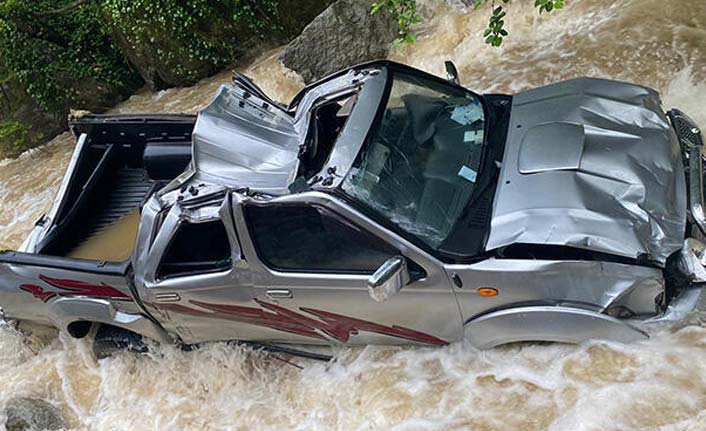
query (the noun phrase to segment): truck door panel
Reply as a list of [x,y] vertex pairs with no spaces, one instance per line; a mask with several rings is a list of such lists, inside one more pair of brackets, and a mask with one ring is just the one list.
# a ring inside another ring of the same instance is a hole
[[[458,307],[447,278],[435,262],[407,245],[400,247],[369,233],[366,228],[321,206],[292,202],[293,198],[284,198],[285,203],[276,202],[235,204],[234,214],[244,256],[251,269],[255,294],[253,301],[280,330],[270,341],[300,343],[400,344],[413,343],[440,345],[460,338],[461,321]],[[404,254],[411,266],[421,272],[412,283],[406,286],[394,297],[383,303],[377,303],[368,296],[367,279],[386,259],[399,254]],[[321,238],[319,234],[328,234],[331,238]]]
[[274,330],[267,327],[250,325],[222,310],[241,310],[248,318],[254,318],[249,307],[255,294],[249,270],[242,259],[238,239],[233,227],[229,198],[221,193],[220,201],[197,206],[186,201],[176,203],[161,216],[155,200],[147,204],[143,217],[148,218],[142,224],[138,238],[146,240],[135,263],[137,288],[146,307],[168,331],[178,334],[183,341],[189,343],[235,339],[244,340],[268,338]]

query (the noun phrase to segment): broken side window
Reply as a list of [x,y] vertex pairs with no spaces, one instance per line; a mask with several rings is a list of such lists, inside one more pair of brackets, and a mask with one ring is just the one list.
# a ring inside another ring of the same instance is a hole
[[193,275],[228,270],[231,266],[231,247],[225,227],[220,220],[215,220],[201,223],[182,222],[177,229],[158,267],[157,278],[161,279],[178,276]]
[[299,176],[308,179],[321,171],[329,157],[340,134],[344,128],[357,99],[357,94],[350,94],[317,104],[313,109],[306,138],[301,150]]

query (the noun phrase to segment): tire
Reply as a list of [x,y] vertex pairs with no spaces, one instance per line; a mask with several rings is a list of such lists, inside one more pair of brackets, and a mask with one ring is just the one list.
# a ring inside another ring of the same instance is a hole
[[112,356],[117,353],[128,351],[130,352],[143,353],[147,352],[147,347],[141,335],[131,331],[110,325],[101,324],[96,333],[93,344],[93,352],[96,359],[102,359]]

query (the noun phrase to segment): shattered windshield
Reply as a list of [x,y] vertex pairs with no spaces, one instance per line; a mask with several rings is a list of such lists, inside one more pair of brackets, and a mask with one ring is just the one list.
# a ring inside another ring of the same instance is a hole
[[412,235],[434,249],[438,249],[449,234],[472,195],[480,166],[484,137],[484,117],[483,108],[478,97],[462,89],[406,73],[394,72],[390,92],[380,121],[375,125],[351,170],[341,185],[342,190],[358,203],[380,215],[403,231]]

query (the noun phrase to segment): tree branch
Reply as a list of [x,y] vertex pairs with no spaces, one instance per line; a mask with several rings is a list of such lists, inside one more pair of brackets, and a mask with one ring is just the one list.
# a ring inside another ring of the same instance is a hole
[[55,9],[44,11],[37,12],[33,12],[34,15],[51,15],[60,14],[76,8],[81,6],[92,1],[93,0],[74,0],[73,2],[69,3],[62,7]]

